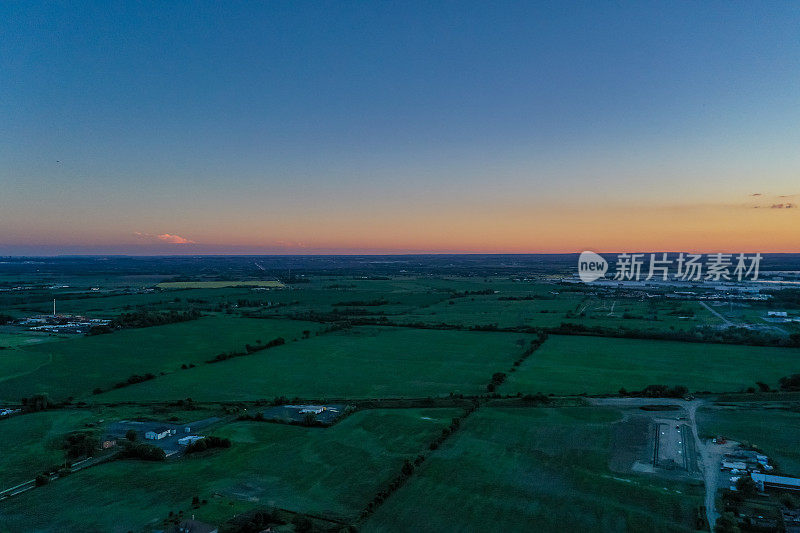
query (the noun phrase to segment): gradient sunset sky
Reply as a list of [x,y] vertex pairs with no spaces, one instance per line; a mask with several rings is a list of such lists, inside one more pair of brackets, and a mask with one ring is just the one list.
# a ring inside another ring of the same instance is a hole
[[595,251],[800,252],[800,2],[405,2],[23,2],[0,3],[0,255],[99,253],[103,254],[505,252],[522,253]]

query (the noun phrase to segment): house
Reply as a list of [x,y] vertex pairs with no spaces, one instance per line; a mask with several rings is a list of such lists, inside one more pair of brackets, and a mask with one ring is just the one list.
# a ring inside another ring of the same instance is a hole
[[168,437],[172,432],[170,428],[164,427],[159,427],[152,430],[145,432],[145,438],[149,440],[159,440],[163,438]]
[[100,443],[100,449],[104,450],[109,449],[116,446],[117,444],[117,439],[114,437],[109,436],[103,438]]
[[788,312],[784,311],[767,311],[767,316],[770,317],[781,317],[785,318],[788,316]]
[[300,414],[313,414],[317,415],[323,412],[327,407],[323,406],[308,405],[299,410]]

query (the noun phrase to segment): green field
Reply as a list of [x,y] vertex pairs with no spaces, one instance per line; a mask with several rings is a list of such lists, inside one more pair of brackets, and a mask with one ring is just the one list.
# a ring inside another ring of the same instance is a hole
[[[466,297],[452,298],[423,309],[409,312],[403,321],[471,325],[495,324],[501,327],[531,326],[536,327],[556,327],[565,322],[593,327],[618,328],[659,331],[689,330],[701,325],[717,325],[722,321],[697,303],[692,301],[644,300],[633,298],[602,298],[581,292],[559,291],[559,287],[551,284],[524,285],[526,290],[520,291],[520,286],[505,287],[497,284],[488,284],[483,288],[498,286],[504,288],[493,295],[471,295]],[[507,298],[535,298],[513,300]]]
[[140,531],[145,526],[156,526],[172,511],[187,507],[194,495],[213,501],[233,502],[235,506],[215,505],[190,511],[199,519],[217,523],[230,517],[231,511],[254,506],[273,506],[353,520],[379,487],[395,476],[406,459],[411,459],[461,410],[447,409],[412,409],[408,410],[378,410],[357,412],[331,428],[315,429],[259,422],[237,422],[224,427],[216,434],[232,439],[232,448],[159,463],[123,460],[94,467],[0,503],[0,529],[52,532],[73,531]]
[[253,287],[282,288],[286,286],[281,282],[274,280],[253,280],[251,281],[196,281],[162,282],[155,285],[159,288],[166,289],[213,289],[237,287]]
[[551,335],[544,345],[526,360],[516,373],[510,374],[506,383],[499,390],[504,393],[521,393],[591,394],[616,393],[621,387],[631,391],[641,389],[651,384],[684,385],[691,391],[727,392],[744,390],[761,381],[777,386],[778,378],[800,371],[800,349],[630,339]]
[[800,413],[796,410],[789,410],[774,408],[759,408],[729,407],[727,408],[700,408],[697,413],[700,435],[709,438],[721,435],[740,442],[757,446],[772,459],[776,460],[782,472],[792,476],[800,477],[800,449],[797,444],[800,440]]
[[0,422],[0,491],[33,478],[44,470],[64,462],[65,455],[62,447],[64,436],[68,433],[80,428],[87,422],[96,419],[92,412],[82,410],[56,411],[36,413],[23,416],[15,416]]
[[419,330],[407,328],[357,327],[349,330],[330,333],[250,355],[163,376],[154,380],[97,396],[100,402],[145,398],[149,400],[191,398],[204,401],[271,398],[278,396],[309,398],[346,398],[415,397],[446,395],[450,393],[476,394],[484,392],[493,373],[506,370],[523,350],[518,341],[527,339],[526,335],[506,333]]
[[75,338],[58,342],[44,343],[13,351],[0,351],[0,400],[13,401],[39,393],[47,393],[54,399],[89,396],[96,387],[106,389],[134,374],[169,372],[180,371],[181,364],[200,363],[223,351],[243,350],[246,343],[256,344],[257,339],[266,342],[280,336],[290,340],[299,336],[303,330],[318,331],[320,325],[296,321],[249,319],[221,316],[203,318],[194,321],[155,327],[123,330],[109,334]]
[[615,410],[583,408],[555,409],[516,409],[482,408],[466,420],[460,431],[435,452],[415,473],[412,479],[388,499],[364,524],[363,531],[416,531],[693,531],[694,508],[701,503],[702,488],[639,476],[622,476],[608,470],[611,423],[621,415]]

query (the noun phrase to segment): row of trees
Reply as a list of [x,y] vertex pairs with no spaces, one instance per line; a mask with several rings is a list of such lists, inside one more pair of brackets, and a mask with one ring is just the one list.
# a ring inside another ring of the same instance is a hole
[[209,436],[190,443],[186,448],[185,453],[188,454],[200,452],[215,448],[221,448],[225,449],[231,447],[231,441],[227,438],[222,438],[215,436]]
[[212,359],[206,361],[206,363],[216,363],[236,357],[248,355],[260,351],[279,346],[285,344],[285,340],[283,337],[279,337],[264,344],[258,344],[254,345],[246,344],[244,352],[232,351],[219,354]]
[[[405,460],[398,475],[389,483],[387,487],[378,492],[368,504],[361,514],[362,519],[367,517],[389,497],[394,492],[403,485],[414,472],[416,468],[422,464],[426,458],[425,454],[420,454],[413,460]],[[432,451],[437,449],[442,443],[459,429],[464,419],[474,412],[478,407],[478,403],[476,402],[467,408],[462,416],[453,418],[450,425],[444,428],[441,433],[429,445],[429,449]]]
[[202,316],[201,312],[195,309],[184,311],[178,311],[174,310],[166,311],[157,311],[143,310],[127,313],[123,313],[114,318],[108,326],[95,326],[90,329],[88,334],[93,335],[109,333],[116,329],[133,328],[141,328],[195,320]]

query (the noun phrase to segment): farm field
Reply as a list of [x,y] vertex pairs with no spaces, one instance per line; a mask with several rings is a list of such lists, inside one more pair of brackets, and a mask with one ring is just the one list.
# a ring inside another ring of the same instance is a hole
[[800,450],[797,444],[800,440],[800,412],[783,408],[736,407],[726,407],[700,408],[697,413],[700,435],[710,438],[721,435],[739,442],[754,445],[761,449],[770,457],[776,460],[781,471],[788,475],[800,477]]
[[66,436],[73,432],[89,432],[101,436],[105,426],[117,420],[124,419],[162,420],[173,419],[182,422],[189,422],[221,414],[218,410],[194,407],[186,412],[174,407],[167,409],[161,406],[119,406],[113,407],[103,406],[90,409],[73,409],[51,410],[11,417],[2,421],[0,436],[0,449],[4,451],[0,456],[0,491],[22,482],[32,479],[38,474],[54,466],[63,464],[65,457],[64,447]]
[[727,392],[744,390],[760,381],[776,386],[779,378],[800,370],[800,349],[631,339],[551,335],[541,348],[525,361],[499,389],[504,393],[523,393],[592,394],[617,393],[621,387],[629,391],[640,390],[650,384],[684,385],[691,391]]
[[[296,321],[234,318],[225,316],[218,316],[170,325],[124,330],[109,334],[75,338],[58,342],[38,344],[14,351],[12,359],[4,359],[5,354],[0,352],[0,370],[0,400],[13,401],[39,393],[48,393],[52,399],[64,399],[70,396],[79,397],[90,395],[96,387],[106,389],[134,374],[169,372],[179,371],[182,364],[201,363],[224,351],[243,350],[246,343],[255,344],[258,339],[266,342],[281,336],[289,340],[299,336],[303,330],[318,331],[320,325]],[[30,358],[29,366],[25,366],[21,358]]]
[[156,286],[163,289],[213,289],[237,287],[253,287],[282,288],[286,286],[279,281],[273,280],[253,280],[251,281],[187,281],[165,282],[158,283]]
[[[251,288],[229,288],[227,289],[188,289],[177,291],[164,291],[129,293],[112,292],[108,293],[72,292],[57,298],[57,309],[59,313],[77,314],[97,318],[107,318],[123,313],[142,309],[175,310],[183,310],[190,308],[210,309],[221,304],[235,304],[240,298],[252,298],[254,294]],[[52,302],[54,295],[50,293],[27,295],[24,303],[14,304],[8,307],[9,311],[20,316],[52,313]],[[258,295],[260,299],[269,300],[272,293]]]
[[358,398],[442,396],[450,393],[477,394],[484,392],[493,373],[506,370],[524,349],[518,341],[526,342],[531,336],[507,333],[448,331],[384,327],[356,327],[348,330],[329,333],[249,355],[168,375],[140,384],[98,395],[97,399],[104,402],[146,398],[150,400],[172,400],[188,397],[203,401],[270,398],[278,396],[309,398]]
[[32,479],[43,470],[63,462],[65,455],[61,446],[65,435],[74,430],[79,429],[88,421],[95,419],[93,413],[81,409],[67,412],[63,411],[42,412],[23,416],[15,416],[3,421],[0,432],[0,465],[0,490],[6,489],[22,482]]
[[0,357],[3,350],[19,348],[44,342],[49,342],[61,340],[70,337],[66,335],[58,335],[50,333],[22,330],[19,328],[11,326],[0,326]]
[[[527,284],[528,291],[501,291],[492,295],[477,295],[450,299],[430,306],[423,310],[411,312],[401,320],[407,323],[420,322],[471,325],[495,324],[500,327],[556,327],[565,322],[593,327],[619,328],[660,331],[689,330],[701,325],[716,325],[721,323],[720,319],[696,302],[688,301],[644,301],[632,298],[610,298],[590,297],[582,292],[559,292],[553,284],[533,285]],[[508,299],[531,297],[535,299]]]
[[[374,410],[357,412],[328,429],[308,428],[260,422],[235,422],[215,433],[231,439],[233,447],[162,463],[122,460],[91,468],[0,504],[0,523],[11,530],[62,531],[140,531],[143,526],[158,526],[171,510],[186,507],[194,495],[213,501],[233,502],[236,506],[212,505],[191,511],[200,520],[216,522],[229,518],[231,510],[267,505],[353,520],[378,487],[396,475],[405,460],[413,458],[461,410],[453,409],[410,409],[406,410]],[[29,513],[32,505],[36,507],[36,513]]]
[[611,424],[621,416],[616,410],[596,408],[482,408],[467,419],[459,432],[433,453],[417,470],[413,478],[390,497],[365,523],[362,530],[367,532],[410,531],[694,531],[694,510],[702,503],[702,487],[650,479],[645,476],[622,476],[608,470]]

